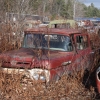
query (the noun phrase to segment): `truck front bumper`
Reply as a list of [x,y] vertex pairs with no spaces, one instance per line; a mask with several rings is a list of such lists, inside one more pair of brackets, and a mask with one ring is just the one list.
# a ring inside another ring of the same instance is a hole
[[1,66],[1,71],[8,74],[19,74],[24,75],[33,80],[40,80],[44,82],[49,82],[50,78],[50,71],[45,69],[40,69],[36,68],[32,69],[22,69],[8,68],[2,68]]

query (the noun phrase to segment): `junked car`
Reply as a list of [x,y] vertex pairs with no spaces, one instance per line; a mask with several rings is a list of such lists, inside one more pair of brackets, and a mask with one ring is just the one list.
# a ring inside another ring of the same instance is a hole
[[49,82],[53,80],[58,80],[62,75],[66,74],[70,74],[76,71],[76,72],[82,70],[82,69],[86,70],[90,70],[93,62],[93,57],[94,53],[92,49],[91,49],[89,37],[87,33],[83,33],[79,30],[75,29],[67,29],[49,28],[32,28],[24,31],[24,38],[23,43],[20,49],[11,51],[7,51],[0,54],[1,68],[1,70],[5,72],[10,74],[13,72],[18,73],[22,73],[28,77],[35,80],[40,80],[44,81]]

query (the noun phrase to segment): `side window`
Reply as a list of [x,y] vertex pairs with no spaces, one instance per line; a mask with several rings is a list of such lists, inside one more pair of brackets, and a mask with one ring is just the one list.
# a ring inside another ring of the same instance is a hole
[[76,36],[76,45],[77,49],[81,50],[87,48],[88,46],[88,38],[85,34],[84,36],[78,35],[80,36]]
[[83,36],[84,46],[84,48],[87,48],[88,46],[88,38],[85,34],[85,36]]

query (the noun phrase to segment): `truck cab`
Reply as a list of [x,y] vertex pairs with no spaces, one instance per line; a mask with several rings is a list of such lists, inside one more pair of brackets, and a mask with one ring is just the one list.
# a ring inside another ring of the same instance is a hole
[[40,80],[44,81],[49,82],[53,80],[58,80],[61,76],[65,74],[69,74],[82,70],[86,70],[86,69],[90,70],[91,65],[93,62],[93,53],[91,49],[89,37],[87,33],[83,33],[79,30],[75,29],[67,29],[49,28],[31,28],[33,29],[28,29],[24,31],[24,37],[22,45],[20,49],[11,51],[4,52],[0,54],[1,68],[5,73],[7,73],[11,74],[12,72],[16,73],[20,73],[25,75],[30,78],[36,80]]

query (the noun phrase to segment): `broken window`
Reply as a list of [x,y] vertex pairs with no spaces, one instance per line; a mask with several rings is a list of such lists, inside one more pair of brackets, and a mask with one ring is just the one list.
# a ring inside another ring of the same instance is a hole
[[76,43],[77,49],[81,50],[87,48],[88,46],[88,38],[85,34],[84,36],[78,35],[80,36],[76,36]]

